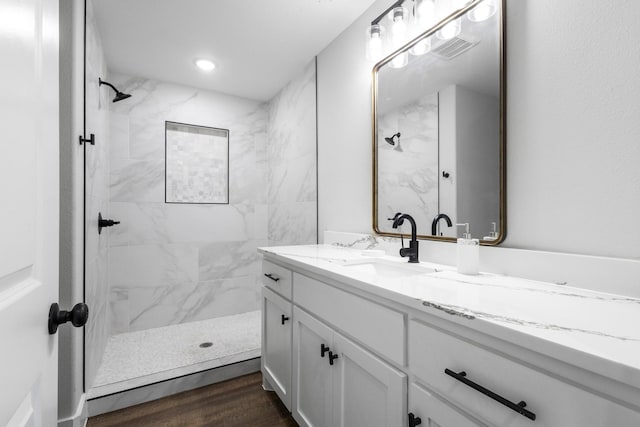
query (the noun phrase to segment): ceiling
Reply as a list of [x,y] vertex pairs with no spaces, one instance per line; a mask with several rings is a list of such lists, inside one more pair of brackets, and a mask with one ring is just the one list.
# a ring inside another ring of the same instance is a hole
[[[369,7],[376,0],[92,0],[109,71],[162,80],[263,101],[269,100],[310,61]],[[209,73],[202,72],[193,64],[196,58],[210,58],[216,65],[216,69]]]

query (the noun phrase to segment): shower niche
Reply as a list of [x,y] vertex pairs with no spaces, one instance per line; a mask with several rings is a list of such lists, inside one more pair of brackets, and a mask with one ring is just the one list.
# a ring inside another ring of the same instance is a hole
[[167,121],[165,125],[165,203],[173,203],[229,204],[229,130]]

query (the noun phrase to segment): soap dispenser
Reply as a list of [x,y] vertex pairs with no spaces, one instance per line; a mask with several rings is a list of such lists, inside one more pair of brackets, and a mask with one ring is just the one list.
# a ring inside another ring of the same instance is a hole
[[462,274],[475,275],[479,273],[479,240],[471,238],[469,223],[455,224],[466,228],[462,238],[457,238],[457,271]]
[[484,240],[496,240],[498,237],[497,227],[497,223],[495,222],[491,222],[491,230],[488,236],[484,236],[483,239]]

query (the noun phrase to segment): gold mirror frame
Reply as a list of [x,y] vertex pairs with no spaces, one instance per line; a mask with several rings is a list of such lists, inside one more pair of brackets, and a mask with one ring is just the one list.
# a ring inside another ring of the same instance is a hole
[[[372,137],[373,173],[372,177],[373,185],[373,228],[375,233],[382,236],[399,237],[409,237],[409,234],[395,233],[380,231],[378,221],[378,172],[377,143],[378,137],[377,126],[377,100],[378,72],[381,67],[388,63],[397,55],[408,50],[423,39],[431,36],[450,22],[463,16],[484,0],[474,0],[464,7],[453,13],[443,20],[405,45],[375,64],[372,71]],[[499,147],[500,151],[499,156],[500,175],[499,182],[500,192],[498,237],[493,240],[480,240],[480,245],[495,246],[503,242],[506,236],[506,57],[505,33],[506,29],[506,0],[500,0],[499,21],[500,26],[499,31],[500,50],[499,54],[500,66],[500,101]],[[449,237],[426,235],[418,235],[418,239],[454,242],[458,241],[456,237]]]

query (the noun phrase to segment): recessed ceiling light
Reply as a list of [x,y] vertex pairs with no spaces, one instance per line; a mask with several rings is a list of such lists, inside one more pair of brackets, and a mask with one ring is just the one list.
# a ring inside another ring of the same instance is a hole
[[204,59],[199,59],[195,61],[195,64],[201,69],[205,71],[211,71],[215,68],[215,64],[212,61]]

